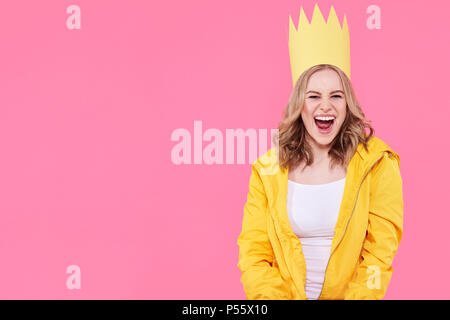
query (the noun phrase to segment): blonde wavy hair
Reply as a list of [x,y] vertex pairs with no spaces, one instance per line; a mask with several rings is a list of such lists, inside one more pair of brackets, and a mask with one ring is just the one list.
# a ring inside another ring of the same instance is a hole
[[[305,161],[307,166],[313,165],[314,160],[312,150],[306,139],[307,130],[302,120],[301,115],[304,105],[306,88],[311,75],[318,71],[326,69],[332,69],[337,73],[340,79],[344,90],[346,101],[346,117],[338,133],[331,143],[331,147],[328,153],[331,167],[338,164],[346,167],[361,142],[367,152],[367,143],[374,133],[374,129],[366,118],[357,99],[350,80],[342,70],[335,66],[327,64],[320,64],[312,67],[303,72],[297,81],[295,86],[291,94],[289,101],[284,110],[282,118],[278,126],[278,136],[273,136],[273,141],[276,146],[278,154],[279,164],[281,168],[294,167]],[[365,127],[371,131],[368,136],[366,132]]]

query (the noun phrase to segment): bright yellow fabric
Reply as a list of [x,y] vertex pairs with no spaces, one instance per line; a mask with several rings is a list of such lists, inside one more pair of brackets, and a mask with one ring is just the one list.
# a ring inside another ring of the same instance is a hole
[[[393,272],[392,263],[402,237],[403,229],[403,205],[402,180],[399,168],[401,158],[387,144],[377,137],[372,137],[368,143],[368,151],[360,144],[348,165],[345,188],[333,239],[330,258],[327,268],[322,292],[319,299],[383,299]],[[238,238],[239,256],[238,267],[242,273],[241,280],[247,299],[264,299],[271,300],[280,299],[293,300],[308,299],[305,292],[306,272],[306,264],[301,248],[301,242],[294,233],[288,219],[287,210],[287,193],[288,169],[283,170],[274,163],[274,147],[253,163],[242,223],[242,230]]]

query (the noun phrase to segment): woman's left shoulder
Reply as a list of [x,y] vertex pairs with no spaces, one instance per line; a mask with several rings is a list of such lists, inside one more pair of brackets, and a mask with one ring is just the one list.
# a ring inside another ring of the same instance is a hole
[[371,161],[375,163],[370,173],[371,176],[377,180],[384,180],[385,182],[392,181],[393,178],[401,183],[400,162],[400,157],[397,152],[392,149],[386,142],[379,138],[373,136],[368,143],[368,148],[370,156]]
[[384,154],[384,156],[397,162],[399,167],[400,163],[400,157],[398,153],[389,145],[383,140],[381,138],[374,136],[372,136],[367,143],[368,153],[374,156],[380,155]]

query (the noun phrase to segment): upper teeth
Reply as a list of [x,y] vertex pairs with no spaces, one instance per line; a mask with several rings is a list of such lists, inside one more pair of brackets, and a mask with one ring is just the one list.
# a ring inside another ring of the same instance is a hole
[[320,117],[315,117],[315,119],[328,121],[329,120],[333,120],[334,118],[335,117],[330,117],[318,116]]

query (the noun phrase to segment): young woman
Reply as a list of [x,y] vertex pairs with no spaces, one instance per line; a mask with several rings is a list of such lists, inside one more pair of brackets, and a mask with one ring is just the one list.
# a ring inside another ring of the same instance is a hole
[[368,123],[355,96],[351,83],[345,73],[333,65],[324,64],[314,66],[304,72],[297,81],[279,126],[279,135],[276,139],[275,146],[253,163],[241,232],[238,239],[239,253],[238,267],[242,273],[241,279],[247,299],[381,299],[385,294],[393,272],[392,263],[402,237],[403,229],[403,207],[402,180],[399,169],[400,160],[399,155],[380,139],[372,135],[374,130]]

